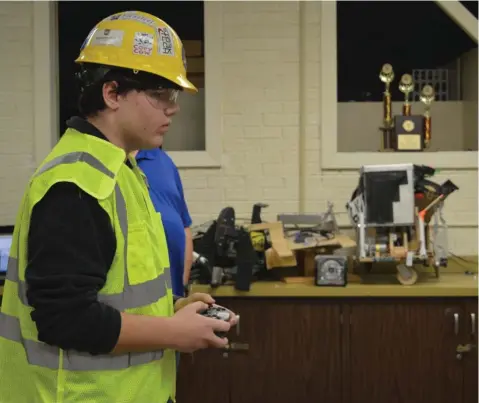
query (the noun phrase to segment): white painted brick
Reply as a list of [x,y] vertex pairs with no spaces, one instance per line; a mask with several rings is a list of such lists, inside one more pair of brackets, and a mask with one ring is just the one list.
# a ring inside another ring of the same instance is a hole
[[282,112],[294,114],[299,116],[300,111],[300,107],[299,102],[289,101],[285,101],[283,102],[282,103]]
[[315,153],[315,159],[319,159],[320,142],[319,135],[319,131],[317,127],[313,126],[309,126],[306,130],[305,147],[307,151],[314,151]]
[[221,56],[220,62],[225,63],[233,64],[240,63],[243,61],[243,57],[242,52],[240,52],[227,46],[227,50],[223,50],[223,52]]
[[306,161],[309,163],[313,163],[317,161],[320,158],[319,153],[320,153],[319,149],[311,148],[313,149],[307,149],[305,152]]
[[269,176],[269,175],[274,176],[284,176],[297,175],[298,169],[297,161],[291,160],[293,161],[285,161],[284,163],[274,164],[269,163],[263,164],[263,174]]
[[264,114],[264,126],[289,126],[298,125],[299,121],[299,115],[290,113],[283,113],[279,114]]
[[208,187],[211,188],[218,187],[228,189],[233,188],[233,189],[237,188],[246,187],[246,180],[244,175],[239,175],[237,176],[225,176],[218,178],[208,178]]
[[294,188],[288,187],[283,189],[277,188],[263,188],[263,195],[266,200],[276,201],[280,200],[280,201],[284,200],[285,201],[294,200],[298,198],[298,190]]
[[245,139],[252,139],[256,138],[269,139],[281,139],[283,134],[281,127],[260,127],[256,128],[252,127],[245,127],[243,132]]
[[262,123],[264,120],[264,114],[259,111],[255,111],[257,112],[245,113],[241,114],[241,126],[244,127],[261,127]]
[[264,150],[264,153],[271,154],[278,153],[278,151],[286,150],[290,150],[292,147],[297,149],[297,145],[293,137],[293,142],[288,141],[287,145],[283,138],[275,139],[265,138],[261,140],[261,150]]
[[[0,75],[0,88],[4,91],[8,92],[21,91],[27,91],[31,90],[32,86],[32,70],[31,66],[16,66],[18,67],[11,66],[12,74],[4,74]],[[5,68],[9,68],[6,65]]]
[[[242,136],[242,129],[241,131],[241,136],[231,138],[229,141],[223,141],[224,145],[223,148],[224,152],[225,152],[229,154],[234,153],[238,154],[239,152],[248,151],[254,148],[255,147],[244,138]],[[230,133],[235,130],[231,129],[227,131]]]
[[255,180],[258,185],[262,188],[268,187],[269,188],[284,188],[285,186],[285,178],[276,176],[277,177],[270,176],[266,176],[264,177],[256,177]]
[[282,132],[284,141],[288,142],[289,141],[297,141],[299,134],[299,126],[291,126],[293,127],[288,126],[284,126],[283,128],[282,126]]
[[34,159],[34,145],[32,89],[33,85],[33,58],[32,53],[33,29],[32,18],[33,2],[14,2],[0,2],[0,52],[3,56],[0,60],[0,225],[13,225],[18,206],[29,179],[35,168]]
[[225,189],[225,197],[228,203],[239,201],[261,200],[263,196],[263,190],[254,183],[254,177],[252,181],[247,182],[244,186],[236,188],[229,188]]
[[283,88],[269,88],[265,89],[264,94],[266,100],[289,101],[299,101],[299,92],[296,88],[296,91],[287,91]]
[[258,110],[262,113],[278,113],[283,111],[283,103],[279,102],[265,101],[253,101],[249,103],[244,102],[240,102],[236,99],[227,99],[223,104],[223,110],[225,114],[233,114],[252,113],[256,113]]
[[224,199],[224,190],[221,188],[205,188],[201,189],[188,189],[188,198],[196,202],[200,202],[223,201]]
[[[0,41],[0,54],[5,55],[10,55],[14,54],[16,57],[2,57],[0,60],[0,69],[15,69],[19,67],[25,68],[31,68],[33,61],[33,53],[32,46],[25,45],[23,51],[19,51],[19,47],[23,47],[23,44],[19,41],[14,41],[10,42],[4,41]],[[33,34],[29,31],[30,36]],[[1,29],[0,31],[0,37],[1,35]]]
[[231,82],[229,90],[231,92],[230,96],[231,96],[230,100],[249,102],[253,99],[262,99],[265,95],[264,91],[260,88],[249,88],[240,82]]
[[[33,21],[32,18],[33,6],[32,2],[14,1],[2,1],[0,9],[0,27],[5,29],[12,28],[18,28],[31,29]],[[28,46],[27,42],[24,43]]]
[[[295,48],[299,45],[296,38],[283,38],[280,42],[275,38],[231,38],[227,40],[229,48],[245,50],[257,50],[261,51],[266,49],[273,50],[290,50]],[[272,60],[267,60],[270,62]]]
[[248,38],[252,39],[257,38],[276,38],[279,40],[286,38],[293,38],[299,33],[299,24],[292,24],[286,29],[280,24],[267,24],[265,20],[263,24],[259,24],[255,25],[250,23],[242,25],[234,24],[225,25],[223,29],[223,34],[225,38]]
[[214,187],[214,182],[209,182],[214,180],[214,178],[204,177],[199,176],[195,177],[187,176],[185,175],[181,175],[182,179],[183,188],[188,190],[191,189],[202,189],[210,187]]
[[277,149],[268,149],[267,147],[263,147],[253,154],[249,152],[245,157],[245,161],[249,164],[253,164],[258,165],[266,163],[275,164],[282,164],[283,162],[282,153]]

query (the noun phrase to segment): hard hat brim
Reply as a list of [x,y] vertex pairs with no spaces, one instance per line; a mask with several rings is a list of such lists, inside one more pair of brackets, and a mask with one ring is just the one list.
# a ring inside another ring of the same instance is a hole
[[[180,87],[185,91],[191,93],[197,93],[198,91],[197,87],[189,81],[187,77],[182,75],[171,76],[168,74],[158,74],[158,72],[147,70],[142,69],[137,71],[142,71],[150,74],[164,78],[176,84]],[[75,63],[80,64],[86,63],[91,64],[97,64],[99,63],[90,61],[83,56],[79,56],[75,61]],[[114,67],[131,70],[131,66],[124,66],[119,63],[111,64],[107,62],[106,63],[102,63],[102,65]]]

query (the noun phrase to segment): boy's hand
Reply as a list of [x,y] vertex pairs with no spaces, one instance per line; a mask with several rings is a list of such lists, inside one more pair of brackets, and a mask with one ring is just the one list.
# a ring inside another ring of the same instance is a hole
[[193,293],[187,297],[178,299],[175,303],[175,312],[176,312],[188,305],[195,302],[202,302],[208,305],[211,305],[215,303],[215,301],[209,294],[203,293]]
[[[193,303],[197,302],[201,302],[206,304],[209,306],[214,305],[215,301],[209,294],[203,293],[194,293],[185,298],[181,298],[177,300],[174,307],[176,312]],[[229,322],[231,326],[235,326],[239,321],[239,317],[231,311],[229,309],[230,314],[230,318]]]

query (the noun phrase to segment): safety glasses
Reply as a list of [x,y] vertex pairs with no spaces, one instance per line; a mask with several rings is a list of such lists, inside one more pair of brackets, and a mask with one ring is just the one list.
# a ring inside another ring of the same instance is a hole
[[181,90],[165,88],[153,90],[146,90],[145,93],[146,96],[152,106],[157,109],[164,109],[176,106],[178,103],[178,99],[180,91]]

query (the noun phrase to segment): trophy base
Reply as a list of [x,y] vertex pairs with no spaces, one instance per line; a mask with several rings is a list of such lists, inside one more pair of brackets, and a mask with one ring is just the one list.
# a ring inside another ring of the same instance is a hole
[[425,148],[424,121],[424,117],[419,115],[403,116],[399,115],[394,117],[395,124],[395,128],[393,136],[394,138],[395,150],[399,152],[422,152]]
[[382,145],[380,151],[383,152],[394,152],[395,150],[394,133],[394,128],[392,127],[379,127],[382,132]]

